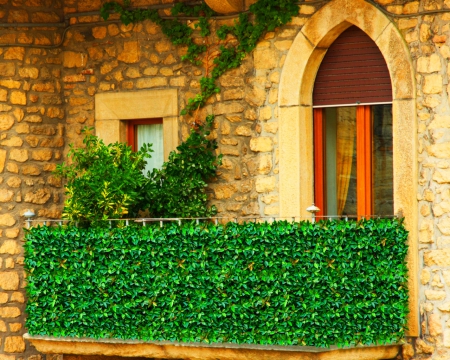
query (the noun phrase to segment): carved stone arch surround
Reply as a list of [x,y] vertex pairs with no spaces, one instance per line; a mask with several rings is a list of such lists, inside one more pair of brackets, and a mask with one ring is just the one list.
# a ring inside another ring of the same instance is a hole
[[385,59],[390,73],[393,92],[393,137],[394,159],[394,212],[403,214],[409,234],[410,249],[408,254],[410,303],[409,336],[419,336],[418,317],[418,253],[417,240],[418,218],[416,193],[418,177],[417,148],[416,87],[413,67],[408,48],[395,25],[379,10],[363,0],[332,0],[313,15],[299,32],[289,51],[281,75],[278,104],[279,108],[280,215],[284,217],[299,216],[308,216],[306,209],[313,201],[313,158],[312,95],[315,78],[322,60],[328,48],[341,33],[350,26],[355,25],[365,32],[377,45]]

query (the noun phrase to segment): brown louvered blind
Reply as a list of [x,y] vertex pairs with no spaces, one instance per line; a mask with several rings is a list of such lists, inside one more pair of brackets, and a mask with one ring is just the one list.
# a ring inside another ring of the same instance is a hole
[[359,28],[352,26],[342,33],[329,48],[320,66],[315,82],[313,94],[313,106],[317,107],[331,105],[380,103],[392,101],[392,92],[389,72],[385,61],[375,42]]

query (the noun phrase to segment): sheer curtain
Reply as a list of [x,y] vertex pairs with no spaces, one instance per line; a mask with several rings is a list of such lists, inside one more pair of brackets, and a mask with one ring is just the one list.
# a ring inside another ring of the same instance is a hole
[[337,124],[336,159],[337,181],[337,207],[338,215],[342,215],[347,199],[352,170],[354,153],[356,129],[356,107],[343,107],[341,108],[337,108]]
[[137,125],[137,145],[139,150],[144,143],[151,143],[153,152],[151,154],[152,158],[147,159],[147,163],[146,167],[144,171],[145,175],[148,171],[152,171],[153,167],[159,169],[162,167],[164,160],[163,135],[163,124],[151,124],[147,125]]

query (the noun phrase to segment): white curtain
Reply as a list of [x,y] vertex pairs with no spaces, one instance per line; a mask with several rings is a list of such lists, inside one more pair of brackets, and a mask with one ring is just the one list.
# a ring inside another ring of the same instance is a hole
[[153,152],[151,154],[152,158],[147,159],[147,163],[146,167],[144,171],[145,175],[148,171],[152,171],[153,167],[159,169],[162,167],[164,160],[163,133],[163,124],[151,124],[147,125],[138,125],[136,131],[137,129],[137,146],[139,150],[144,143],[151,143]]

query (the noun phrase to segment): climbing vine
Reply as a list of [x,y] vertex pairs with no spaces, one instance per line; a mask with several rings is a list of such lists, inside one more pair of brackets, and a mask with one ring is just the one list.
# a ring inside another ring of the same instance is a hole
[[[256,47],[258,41],[266,32],[271,31],[289,22],[298,12],[297,0],[259,0],[251,6],[248,12],[241,13],[232,25],[222,25],[214,33],[211,29],[214,11],[205,4],[190,6],[184,3],[176,3],[170,12],[174,18],[164,18],[159,15],[158,10],[152,9],[130,9],[130,0],[126,0],[123,6],[115,2],[105,3],[101,9],[101,15],[105,21],[112,12],[120,14],[120,20],[126,25],[143,21],[149,20],[159,25],[166,36],[171,40],[174,45],[183,45],[187,47],[187,52],[181,59],[196,65],[202,65],[205,69],[203,76],[200,81],[200,92],[194,97],[190,99],[181,114],[195,115],[196,121],[199,108],[203,107],[211,96],[221,91],[217,83],[218,78],[228,70],[239,67],[246,55]],[[194,41],[198,34],[184,21],[177,18],[181,15],[198,18],[194,27],[205,41]]]

